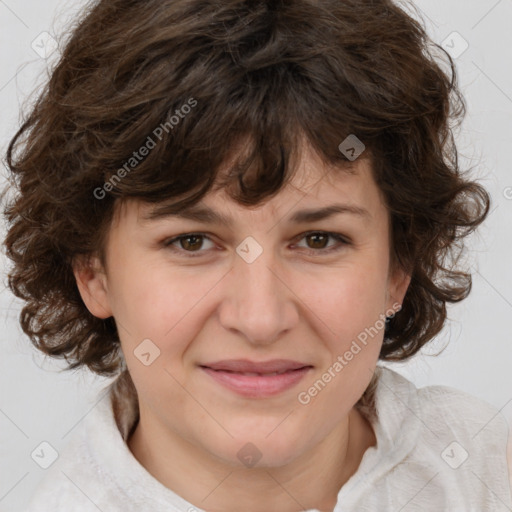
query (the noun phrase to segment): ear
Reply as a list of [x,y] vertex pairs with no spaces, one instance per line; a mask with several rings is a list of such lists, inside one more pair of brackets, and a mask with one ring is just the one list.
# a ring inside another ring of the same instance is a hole
[[88,257],[81,256],[76,258],[73,263],[73,271],[80,294],[84,303],[91,314],[99,318],[105,319],[109,317],[113,314],[109,304],[107,282],[106,274],[98,258],[90,256]]
[[388,309],[394,309],[392,306],[397,304],[402,305],[403,301],[411,280],[411,275],[404,270],[400,268],[394,270],[389,279],[388,282],[387,305]]

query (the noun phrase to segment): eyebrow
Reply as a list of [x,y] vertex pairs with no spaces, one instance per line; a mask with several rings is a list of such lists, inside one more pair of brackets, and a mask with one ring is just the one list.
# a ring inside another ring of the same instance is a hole
[[[184,209],[176,210],[176,206],[165,204],[154,208],[142,217],[142,221],[149,221],[167,218],[179,218],[186,219],[212,225],[214,224],[232,228],[234,224],[234,219],[205,205],[193,205]],[[359,206],[347,204],[338,204],[340,203],[319,208],[309,209],[305,209],[294,212],[288,220],[289,223],[297,224],[304,223],[310,223],[323,220],[337,214],[349,214],[363,218],[364,220],[368,220],[372,217],[369,211]]]

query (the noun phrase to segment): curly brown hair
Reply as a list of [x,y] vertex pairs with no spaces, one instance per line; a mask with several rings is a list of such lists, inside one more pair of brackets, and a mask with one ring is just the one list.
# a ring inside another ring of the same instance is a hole
[[246,148],[221,182],[234,200],[245,206],[255,205],[278,192],[293,176],[301,140],[306,139],[326,164],[351,173],[351,161],[338,147],[347,136],[354,133],[367,147],[361,158],[369,158],[375,181],[382,192],[391,217],[391,261],[412,276],[400,313],[387,322],[380,359],[401,361],[413,355],[440,331],[446,319],[446,303],[462,301],[471,290],[471,275],[456,267],[458,253],[464,249],[463,239],[481,223],[489,211],[490,199],[485,189],[459,168],[453,131],[465,114],[465,102],[458,88],[454,60],[429,38],[423,24],[389,0],[100,0],[91,4],[72,30],[47,84],[9,145],[6,158],[14,193],[3,209],[9,227],[4,246],[13,264],[7,279],[11,291],[25,302],[19,319],[24,332],[40,350],[52,356],[65,358],[70,369],[84,365],[103,376],[118,372],[122,361],[115,319],[94,317],[83,304],[72,270],[77,257],[98,254],[104,263],[104,244],[116,205],[130,197],[154,204],[171,202],[175,211],[199,201],[218,181],[220,168],[237,146]]

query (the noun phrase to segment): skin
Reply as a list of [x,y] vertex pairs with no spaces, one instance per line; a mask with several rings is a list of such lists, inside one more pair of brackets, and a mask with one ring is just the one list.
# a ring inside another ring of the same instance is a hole
[[[292,182],[264,205],[251,209],[235,204],[221,190],[208,194],[201,203],[234,218],[233,228],[176,218],[144,221],[152,206],[132,199],[116,210],[106,246],[107,266],[102,268],[97,257],[75,267],[75,275],[82,298],[92,314],[104,319],[112,315],[119,327],[122,349],[138,394],[141,419],[128,445],[135,457],[158,480],[197,507],[210,511],[289,512],[313,508],[332,511],[340,488],[356,472],[364,452],[376,442],[372,427],[354,407],[372,378],[383,339],[383,328],[306,406],[298,402],[298,393],[309,389],[350,346],[354,339],[403,299],[411,278],[399,271],[391,272],[389,254],[389,215],[367,161],[361,158],[354,163],[356,172],[351,175],[334,168],[326,168],[314,151],[304,150],[299,171]],[[197,364],[235,358],[263,361],[276,358],[294,359],[314,367],[297,386],[271,398],[244,398],[224,388],[199,368]],[[291,224],[286,220],[296,210],[322,207],[334,203],[346,203],[367,209],[368,217],[345,213],[308,224]],[[261,255],[250,265],[236,253],[236,247],[249,235],[264,249]],[[160,349],[160,356],[149,366],[143,365],[133,351],[147,337]],[[247,468],[236,454],[249,441],[263,454],[256,466]],[[351,244],[341,244],[331,237],[322,242],[303,234],[308,231],[329,231],[350,238]],[[209,238],[174,243],[175,253],[164,242],[184,233],[205,233]],[[325,248],[338,246],[339,250],[327,254]],[[187,255],[203,251],[195,258]]]

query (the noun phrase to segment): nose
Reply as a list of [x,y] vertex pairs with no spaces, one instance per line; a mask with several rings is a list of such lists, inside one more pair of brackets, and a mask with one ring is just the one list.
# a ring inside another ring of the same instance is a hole
[[223,298],[219,313],[220,321],[224,328],[243,336],[250,343],[254,345],[269,345],[275,342],[297,325],[299,318],[295,297],[284,273],[272,258],[271,251],[265,251],[253,262],[249,263],[240,257],[235,258],[234,266],[224,282]]

